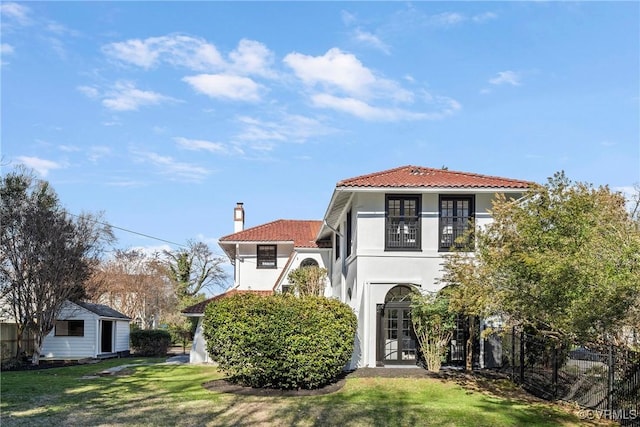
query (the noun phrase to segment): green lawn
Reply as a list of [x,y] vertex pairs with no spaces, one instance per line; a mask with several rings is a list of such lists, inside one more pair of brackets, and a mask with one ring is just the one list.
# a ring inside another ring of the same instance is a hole
[[[571,426],[584,425],[577,417],[550,404],[530,403],[512,397],[497,397],[477,388],[472,390],[452,382],[427,378],[419,379],[393,378],[350,378],[340,391],[330,395],[299,397],[261,397],[214,393],[203,388],[202,383],[223,376],[212,366],[170,365],[158,364],[158,359],[114,359],[95,364],[36,371],[2,372],[0,404],[2,426],[226,426],[276,425],[281,426],[430,426]],[[118,376],[81,379],[85,375],[90,375],[112,366],[143,362],[148,364],[128,369]]]

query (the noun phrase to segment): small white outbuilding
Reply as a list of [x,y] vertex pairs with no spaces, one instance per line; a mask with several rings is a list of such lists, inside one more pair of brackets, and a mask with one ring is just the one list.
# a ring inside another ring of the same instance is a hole
[[71,360],[89,358],[102,358],[128,355],[130,350],[129,340],[130,324],[130,318],[123,314],[105,305],[92,303],[67,301],[63,307],[56,321],[54,329],[44,338],[41,353],[41,360]]

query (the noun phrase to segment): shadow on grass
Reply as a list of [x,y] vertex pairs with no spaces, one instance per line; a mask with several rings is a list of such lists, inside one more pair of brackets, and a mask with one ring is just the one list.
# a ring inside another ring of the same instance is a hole
[[537,426],[582,425],[577,418],[546,405],[520,399],[520,392],[509,384],[489,379],[395,378],[351,378],[340,391],[329,395],[296,397],[248,396],[211,392],[202,386],[206,382],[223,376],[212,367],[187,365],[150,365],[131,368],[131,375],[82,380],[80,376],[98,372],[106,367],[95,365],[89,369],[54,372],[44,375],[32,372],[25,376],[2,375],[2,426],[76,426],[80,425],[191,426],[404,426],[412,425],[439,426]]

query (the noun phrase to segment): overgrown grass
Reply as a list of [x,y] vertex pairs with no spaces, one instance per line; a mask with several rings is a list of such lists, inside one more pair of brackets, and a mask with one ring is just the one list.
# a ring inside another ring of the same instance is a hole
[[[527,402],[507,397],[497,397],[477,389],[471,390],[453,382],[427,378],[418,379],[396,378],[349,378],[343,389],[331,395],[300,397],[257,397],[215,393],[202,388],[203,383],[222,376],[213,366],[158,364],[159,359],[115,359],[97,364],[35,371],[5,372],[1,374],[1,426],[152,426],[165,425],[188,426],[243,426],[266,425],[289,426],[398,426],[410,425],[441,426],[559,426],[584,425],[577,417],[549,404]],[[149,363],[124,370],[121,375],[88,379],[81,378],[123,363]]]

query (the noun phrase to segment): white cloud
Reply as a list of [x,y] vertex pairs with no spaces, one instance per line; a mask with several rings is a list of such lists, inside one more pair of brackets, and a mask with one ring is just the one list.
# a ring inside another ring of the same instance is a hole
[[106,183],[107,186],[116,187],[125,187],[129,188],[138,187],[142,187],[146,185],[144,182],[134,180],[122,179],[117,179]]
[[361,100],[350,97],[339,97],[324,93],[326,94],[317,94],[312,96],[312,101],[315,106],[322,108],[328,108],[344,112],[366,120],[377,121],[418,120],[428,118],[424,113],[417,113],[405,110],[390,108],[382,108],[373,106]]
[[357,19],[355,15],[347,11],[343,10],[341,12],[341,18],[344,24],[348,26],[356,22]]
[[197,151],[208,151],[212,153],[223,153],[227,152],[226,147],[221,143],[208,141],[206,140],[190,139],[182,137],[174,137],[173,140],[181,147],[188,150]]
[[311,97],[315,106],[322,108],[328,108],[344,112],[368,121],[402,121],[425,120],[437,120],[453,114],[462,108],[459,103],[451,98],[443,97],[434,97],[424,92],[425,101],[430,104],[434,104],[435,108],[432,112],[418,111],[414,111],[398,108],[392,108],[376,107],[358,99],[347,97],[338,97],[328,94],[317,94]]
[[117,111],[132,111],[137,110],[142,106],[157,105],[174,99],[152,91],[144,91],[136,88],[133,83],[125,81],[120,81],[115,84],[114,88],[106,93],[102,103],[106,108]]
[[369,32],[363,31],[359,28],[355,30],[353,35],[355,40],[360,43],[370,46],[379,50],[386,54],[390,54],[390,49],[388,45],[383,42],[380,38],[373,34]]
[[338,48],[332,48],[321,56],[313,56],[296,53],[290,53],[283,60],[285,64],[292,68],[296,76],[306,84],[311,86],[319,84],[333,88],[338,88],[349,94],[362,96],[366,95],[377,80],[373,73],[360,62],[353,54],[345,53]]
[[28,25],[33,22],[29,16],[30,12],[30,8],[18,3],[11,2],[7,3],[0,4],[0,14],[16,22],[21,25]]
[[94,87],[90,86],[86,86],[82,85],[84,86],[78,86],[76,89],[80,92],[86,96],[90,98],[97,98],[101,95],[98,89]]
[[76,31],[77,30],[70,29],[62,24],[54,21],[49,21],[46,25],[46,29],[50,32],[59,35],[70,35],[75,37],[80,36],[80,32]]
[[213,98],[224,98],[239,101],[245,101],[254,102],[260,100],[260,94],[261,86],[251,79],[247,77],[227,74],[202,74],[198,75],[185,77],[181,79],[189,84],[197,91]]
[[46,177],[51,170],[63,168],[64,166],[60,163],[49,160],[43,159],[36,157],[20,156],[16,158],[20,164],[21,163],[30,168],[33,169],[43,177]]
[[132,39],[122,42],[116,42],[103,46],[102,50],[108,56],[116,60],[148,69],[157,66],[161,61],[175,66],[179,66],[198,71],[217,69],[224,66],[224,61],[216,47],[201,38],[175,34],[166,36],[148,38],[143,40],[139,39]]
[[494,85],[499,85],[508,84],[514,86],[520,86],[520,78],[519,74],[513,71],[508,70],[506,71],[498,72],[497,76],[489,80],[489,84],[490,83]]
[[332,48],[323,55],[314,57],[297,53],[288,54],[283,61],[294,70],[296,76],[312,89],[319,85],[324,91],[334,94],[341,92],[351,97],[362,99],[383,98],[390,99],[396,102],[413,102],[413,93],[402,88],[397,82],[376,76],[374,72],[363,65],[355,55],[343,52],[338,48]]
[[106,157],[110,155],[112,151],[110,147],[106,146],[91,146],[87,153],[87,157],[90,161],[96,163],[100,158]]
[[244,75],[258,75],[272,78],[275,74],[271,69],[274,59],[274,54],[263,44],[259,42],[245,39],[242,39],[239,43],[237,48],[228,55],[232,63],[229,67],[233,72]]
[[139,160],[150,163],[158,169],[160,173],[167,175],[173,180],[177,180],[191,182],[202,182],[211,172],[207,169],[203,167],[188,163],[180,162],[169,156],[163,156],[153,152],[133,152],[137,155]]
[[297,115],[285,114],[276,121],[265,121],[246,116],[238,117],[238,121],[245,127],[237,137],[241,141],[258,141],[303,142],[314,137],[329,134],[335,131],[318,120],[308,117]]
[[466,17],[458,13],[447,12],[435,15],[429,17],[432,24],[440,26],[450,26],[455,25],[462,22],[466,20]]
[[58,149],[64,152],[77,152],[81,151],[81,148],[77,146],[71,145],[60,145],[59,144]]
[[498,15],[492,12],[487,12],[479,14],[473,16],[472,19],[475,22],[480,23],[495,19],[497,19]]
[[13,54],[14,52],[14,47],[7,43],[3,43],[1,44],[0,45],[0,54],[2,55],[6,55]]

